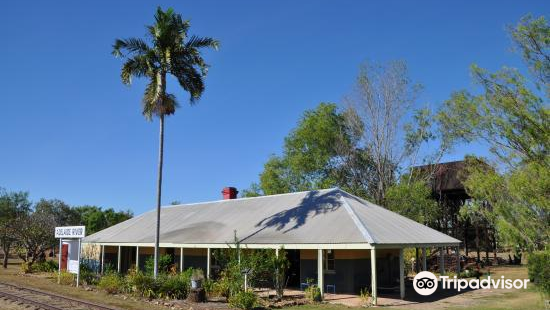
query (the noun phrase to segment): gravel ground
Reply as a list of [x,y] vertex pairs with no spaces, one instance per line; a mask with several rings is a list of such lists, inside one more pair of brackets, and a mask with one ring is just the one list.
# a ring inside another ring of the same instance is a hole
[[12,301],[0,299],[0,309],[5,310],[30,310],[27,307],[18,305]]

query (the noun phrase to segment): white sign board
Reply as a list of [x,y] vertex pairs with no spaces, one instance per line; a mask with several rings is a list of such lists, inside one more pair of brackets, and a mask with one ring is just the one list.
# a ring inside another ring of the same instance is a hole
[[67,267],[67,271],[74,274],[78,274],[79,272],[79,240],[66,240],[68,241],[63,241],[63,244],[67,244],[68,246]]
[[84,238],[85,236],[85,226],[67,226],[65,227],[56,227],[55,230],[55,238]]

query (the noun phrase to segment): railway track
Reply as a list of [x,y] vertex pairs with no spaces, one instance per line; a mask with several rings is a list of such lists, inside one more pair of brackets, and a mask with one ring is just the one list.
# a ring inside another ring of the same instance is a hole
[[50,293],[39,290],[6,283],[0,282],[0,299],[9,301],[25,307],[29,309],[58,310],[117,310],[117,309],[81,300]]

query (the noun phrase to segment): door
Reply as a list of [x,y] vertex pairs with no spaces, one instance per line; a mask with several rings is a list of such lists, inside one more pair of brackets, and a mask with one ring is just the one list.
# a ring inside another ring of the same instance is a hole
[[61,255],[61,270],[67,270],[67,262],[68,256],[69,244],[64,243],[62,244]]

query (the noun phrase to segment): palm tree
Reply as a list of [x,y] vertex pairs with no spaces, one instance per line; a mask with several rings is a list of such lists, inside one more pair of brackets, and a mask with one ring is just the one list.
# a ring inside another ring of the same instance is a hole
[[159,242],[163,159],[164,130],[165,116],[174,114],[178,106],[175,95],[166,92],[166,78],[169,73],[176,78],[182,88],[190,94],[190,104],[194,104],[201,96],[205,88],[203,79],[206,75],[208,67],[201,55],[201,48],[212,48],[217,50],[219,45],[218,41],[211,38],[203,38],[195,36],[188,37],[189,21],[184,21],[180,14],[175,13],[171,7],[165,11],[158,7],[155,16],[155,23],[148,27],[148,42],[140,38],[117,39],[113,46],[113,55],[125,59],[121,72],[121,79],[124,84],[130,85],[133,77],[143,77],[149,80],[142,101],[142,112],[146,119],[150,121],[155,117],[159,118],[160,126],[157,194],[157,217],[155,239],[154,266],[154,277],[156,278],[158,274]]

